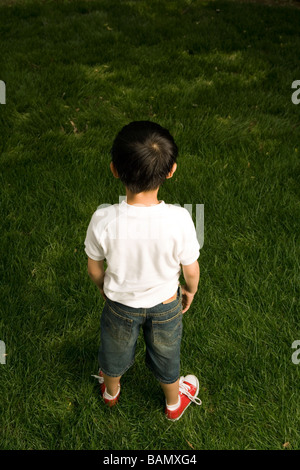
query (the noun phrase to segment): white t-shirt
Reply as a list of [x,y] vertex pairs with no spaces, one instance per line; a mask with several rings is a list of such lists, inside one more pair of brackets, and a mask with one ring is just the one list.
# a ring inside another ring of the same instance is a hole
[[106,259],[107,265],[105,273],[103,290],[106,296],[112,300],[136,308],[150,308],[168,299],[175,294],[178,288],[181,265],[189,265],[198,259],[200,252],[200,246],[197,239],[194,223],[187,209],[160,201],[157,205],[147,206],[130,205],[124,199],[121,203],[98,208],[94,213],[88,227],[85,242],[85,251],[89,258],[96,260]]

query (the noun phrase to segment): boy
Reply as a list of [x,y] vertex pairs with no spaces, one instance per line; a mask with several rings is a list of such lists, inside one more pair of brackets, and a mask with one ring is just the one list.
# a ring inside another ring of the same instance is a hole
[[[112,173],[126,186],[126,200],[108,207],[100,207],[93,215],[88,228],[85,243],[85,251],[88,257],[88,274],[99,289],[105,301],[101,319],[101,334],[99,354],[99,380],[104,400],[109,406],[115,405],[119,399],[121,377],[134,362],[136,342],[142,326],[146,345],[146,364],[160,383],[166,399],[165,416],[170,420],[178,420],[192,401],[200,406],[201,400],[197,397],[199,389],[198,379],[193,375],[180,378],[180,347],[182,332],[182,315],[189,309],[198,288],[199,278],[199,245],[191,216],[185,208],[166,203],[156,198],[159,188],[165,180],[172,177],[177,167],[178,148],[168,130],[151,121],[135,121],[123,127],[114,140],[111,152],[112,159],[110,166]],[[178,284],[181,266],[186,283],[183,287]],[[104,258],[108,268],[104,272]]]

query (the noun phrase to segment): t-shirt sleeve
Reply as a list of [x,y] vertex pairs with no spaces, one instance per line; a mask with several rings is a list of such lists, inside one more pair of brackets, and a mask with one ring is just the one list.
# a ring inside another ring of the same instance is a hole
[[195,227],[191,216],[189,212],[185,209],[184,219],[182,222],[183,233],[181,249],[179,255],[180,265],[189,265],[196,261],[199,257],[200,253],[200,246],[198,241]]
[[105,259],[105,256],[99,238],[96,234],[96,227],[97,219],[98,219],[95,213],[92,217],[88,227],[84,244],[85,244],[85,252],[89,258],[94,259],[92,260],[99,261]]

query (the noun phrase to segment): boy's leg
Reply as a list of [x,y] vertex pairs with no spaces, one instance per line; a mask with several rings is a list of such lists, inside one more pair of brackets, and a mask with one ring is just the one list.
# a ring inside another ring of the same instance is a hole
[[[100,345],[98,353],[98,357],[99,375],[102,380],[101,390],[104,401],[109,402],[109,406],[113,406],[116,402],[120,392],[120,381],[121,377],[129,368],[133,364],[135,356],[135,349],[139,331],[139,317],[136,313],[136,309],[126,306],[123,308],[121,304],[107,299],[102,312],[101,319],[101,328]],[[131,310],[136,316],[131,317]],[[114,376],[119,372],[121,376]]]
[[179,378],[175,383],[169,384],[167,384],[160,382],[160,384],[162,388],[165,395],[167,405],[170,406],[175,405],[178,403],[179,395]]
[[107,376],[107,375],[103,373],[104,381],[107,392],[107,393],[113,397],[118,393],[118,387],[121,377],[122,376],[116,377]]

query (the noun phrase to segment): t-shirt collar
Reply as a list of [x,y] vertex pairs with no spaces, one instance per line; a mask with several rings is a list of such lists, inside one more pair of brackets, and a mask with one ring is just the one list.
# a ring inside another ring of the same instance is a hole
[[148,215],[161,212],[165,206],[165,202],[161,199],[158,204],[154,204],[149,206],[136,205],[128,204],[127,201],[127,196],[120,204],[120,208],[123,210],[127,210],[128,213],[131,213],[135,215]]

